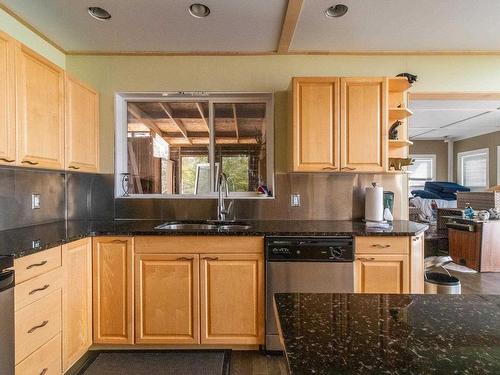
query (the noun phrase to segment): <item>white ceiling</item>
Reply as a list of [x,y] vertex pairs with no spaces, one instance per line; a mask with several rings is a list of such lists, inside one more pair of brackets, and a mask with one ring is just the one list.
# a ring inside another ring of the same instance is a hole
[[[22,0],[0,0],[3,4],[67,51],[128,52],[237,52],[274,52],[277,48],[288,0]],[[324,9],[338,2],[331,0],[305,0],[290,48],[291,52],[310,51],[464,51],[494,50],[500,51],[500,0],[338,0],[350,7],[345,17],[331,19],[324,16]],[[200,1],[211,7],[211,14],[206,19],[195,19],[187,13],[188,6],[195,1]],[[112,20],[105,22],[97,21],[89,17],[86,10],[90,6],[100,6],[112,13]]]
[[444,139],[446,138],[458,140],[472,137],[493,132],[500,131],[500,100],[411,100],[408,107],[415,113],[409,119],[409,135],[412,140],[419,140]]

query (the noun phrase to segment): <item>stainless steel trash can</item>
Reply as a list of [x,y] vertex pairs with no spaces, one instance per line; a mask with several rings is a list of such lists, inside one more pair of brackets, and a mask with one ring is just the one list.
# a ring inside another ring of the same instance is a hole
[[425,294],[461,294],[461,284],[459,279],[455,277],[448,274],[436,272],[425,272]]

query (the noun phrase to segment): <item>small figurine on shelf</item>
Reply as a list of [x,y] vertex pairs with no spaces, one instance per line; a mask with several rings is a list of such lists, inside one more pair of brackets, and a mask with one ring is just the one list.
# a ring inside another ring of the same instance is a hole
[[403,167],[409,166],[414,164],[415,160],[412,158],[389,158],[389,170],[401,171]]
[[409,84],[412,84],[417,81],[418,78],[417,75],[411,74],[412,73],[408,73],[404,72],[406,73],[401,73],[396,76],[399,77],[404,77],[408,79]]
[[389,130],[389,139],[392,140],[399,140],[398,127],[402,125],[402,123],[400,120],[396,120],[398,121],[394,122]]
[[463,217],[466,219],[468,219],[472,220],[474,217],[474,211],[471,206],[470,203],[466,203],[465,208],[463,213]]

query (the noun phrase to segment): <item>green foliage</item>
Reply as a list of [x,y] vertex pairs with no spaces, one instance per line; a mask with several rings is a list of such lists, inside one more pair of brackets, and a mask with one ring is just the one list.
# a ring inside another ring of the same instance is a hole
[[249,188],[249,180],[248,176],[249,164],[249,160],[248,156],[242,155],[237,156],[222,156],[222,168],[224,172],[228,176],[230,191],[241,192],[247,192]]

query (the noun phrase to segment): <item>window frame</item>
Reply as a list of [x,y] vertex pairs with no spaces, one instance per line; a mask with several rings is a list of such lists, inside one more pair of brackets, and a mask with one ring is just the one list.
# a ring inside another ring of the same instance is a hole
[[[473,191],[480,191],[489,188],[490,180],[490,173],[489,169],[490,165],[489,158],[489,148],[482,148],[480,149],[476,149],[457,153],[457,182],[462,185],[468,187]],[[486,186],[482,187],[470,187],[465,185],[463,179],[464,178],[463,173],[463,157],[475,155],[482,154],[484,153],[486,154]]]
[[[274,94],[269,92],[117,92],[115,96],[115,163],[114,169],[115,173],[115,198],[164,199],[217,199],[218,195],[215,189],[215,171],[213,167],[215,163],[215,136],[214,105],[218,103],[229,104],[266,102],[266,115],[265,119],[266,129],[266,166],[267,170],[266,183],[273,193],[273,197],[261,196],[251,196],[247,193],[230,192],[229,197],[233,199],[274,199],[275,193],[274,150]],[[190,102],[196,101],[207,102],[209,110],[207,119],[209,124],[209,153],[208,158],[210,166],[211,190],[210,194],[131,194],[127,197],[123,196],[122,187],[122,174],[128,172],[127,153],[127,136],[128,130],[127,115],[129,102],[153,102],[185,101]]]
[[409,177],[409,188],[413,190],[411,183],[413,181],[436,181],[437,177],[437,155],[435,154],[412,154],[408,156],[415,159],[431,159],[431,178],[430,180],[426,179],[414,179],[410,173]]

